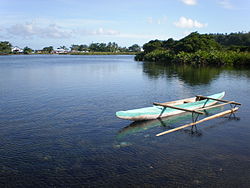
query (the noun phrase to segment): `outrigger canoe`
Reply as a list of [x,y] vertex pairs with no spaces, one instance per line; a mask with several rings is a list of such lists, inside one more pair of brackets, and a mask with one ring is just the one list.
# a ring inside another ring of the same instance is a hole
[[[215,104],[224,97],[225,93],[226,92],[222,92],[220,93],[205,97],[195,96],[197,97],[187,98],[185,99],[168,102],[162,103],[154,103],[155,105],[151,107],[142,108],[130,110],[116,112],[116,116],[119,118],[129,120],[136,121],[149,120],[166,117],[175,115],[183,113],[187,111],[194,112],[199,113],[198,109],[199,110],[205,107],[211,106]],[[180,109],[184,109],[186,111],[184,111]]]

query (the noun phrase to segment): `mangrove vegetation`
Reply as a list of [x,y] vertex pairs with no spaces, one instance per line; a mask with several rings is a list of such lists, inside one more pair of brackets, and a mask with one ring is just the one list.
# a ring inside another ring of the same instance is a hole
[[201,34],[194,32],[184,38],[180,40],[175,40],[171,38],[165,41],[157,40],[152,40],[147,43],[143,45],[143,52],[138,53],[135,57],[135,60],[139,61],[160,62],[180,64],[207,65],[250,65],[250,32],[246,33],[219,34]]

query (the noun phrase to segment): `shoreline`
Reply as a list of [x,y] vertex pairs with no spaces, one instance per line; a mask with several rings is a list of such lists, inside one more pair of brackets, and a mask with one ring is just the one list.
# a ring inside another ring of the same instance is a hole
[[76,52],[72,52],[74,53],[32,53],[30,54],[18,53],[0,54],[0,56],[15,55],[136,55],[136,53],[134,52],[120,52],[116,53],[112,52],[81,52],[83,53],[79,52],[80,53]]

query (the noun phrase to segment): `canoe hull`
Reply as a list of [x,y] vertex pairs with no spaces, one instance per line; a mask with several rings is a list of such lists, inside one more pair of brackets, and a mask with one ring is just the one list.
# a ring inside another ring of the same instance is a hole
[[[184,111],[167,108],[157,106],[153,106],[153,107],[142,108],[138,109],[123,111],[116,112],[116,116],[121,119],[124,119],[134,121],[150,120],[160,118],[177,115],[186,112]],[[195,110],[201,108],[205,105],[207,108],[207,106],[211,106],[217,103],[217,101],[213,100],[207,100],[195,101],[197,97],[192,97],[194,98],[191,98],[180,100],[169,102],[164,103],[167,104],[191,110]],[[210,97],[218,99],[222,99],[224,97],[225,93],[226,92],[221,92],[223,93],[220,93],[209,96]]]

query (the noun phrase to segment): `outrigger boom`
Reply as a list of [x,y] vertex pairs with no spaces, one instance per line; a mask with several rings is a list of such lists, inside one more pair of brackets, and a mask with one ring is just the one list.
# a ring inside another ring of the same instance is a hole
[[175,106],[166,105],[159,103],[153,103],[156,105],[160,105],[166,107],[172,108],[189,112],[201,114],[202,113],[198,110],[204,110],[222,106],[229,104],[232,105],[232,104],[236,105],[229,110],[224,111],[219,113],[205,118],[198,121],[197,122],[198,116],[197,117],[195,122],[193,117],[193,122],[170,130],[162,132],[156,135],[157,136],[159,136],[173,132],[183,129],[187,127],[194,126],[198,124],[206,121],[224,116],[228,114],[231,114],[235,112],[240,108],[235,106],[242,104],[234,101],[231,101],[219,99],[198,95],[196,96],[197,100],[201,100],[205,99],[209,100],[213,100],[224,103],[216,105],[205,107],[206,102],[202,108],[198,108],[197,110],[190,110],[178,108],[174,107]]
[[218,99],[209,97],[200,95],[198,95],[196,96],[198,100],[207,99],[215,100],[215,101],[228,103],[231,104],[229,103],[233,104],[240,105],[242,104],[234,101],[233,101]]
[[208,117],[195,122],[184,125],[173,129],[171,129],[167,131],[162,132],[156,135],[156,136],[160,136],[166,134],[177,131],[181,129],[183,129],[187,127],[193,126],[200,123],[213,119],[221,117],[226,115],[232,113],[236,112],[239,108],[237,107],[223,112],[222,112]]
[[191,110],[187,109],[174,106],[168,105],[167,104],[154,102],[153,104],[157,106],[162,106],[166,108],[166,107],[175,109],[184,111],[189,112],[201,114],[205,114],[206,113],[196,110]]

